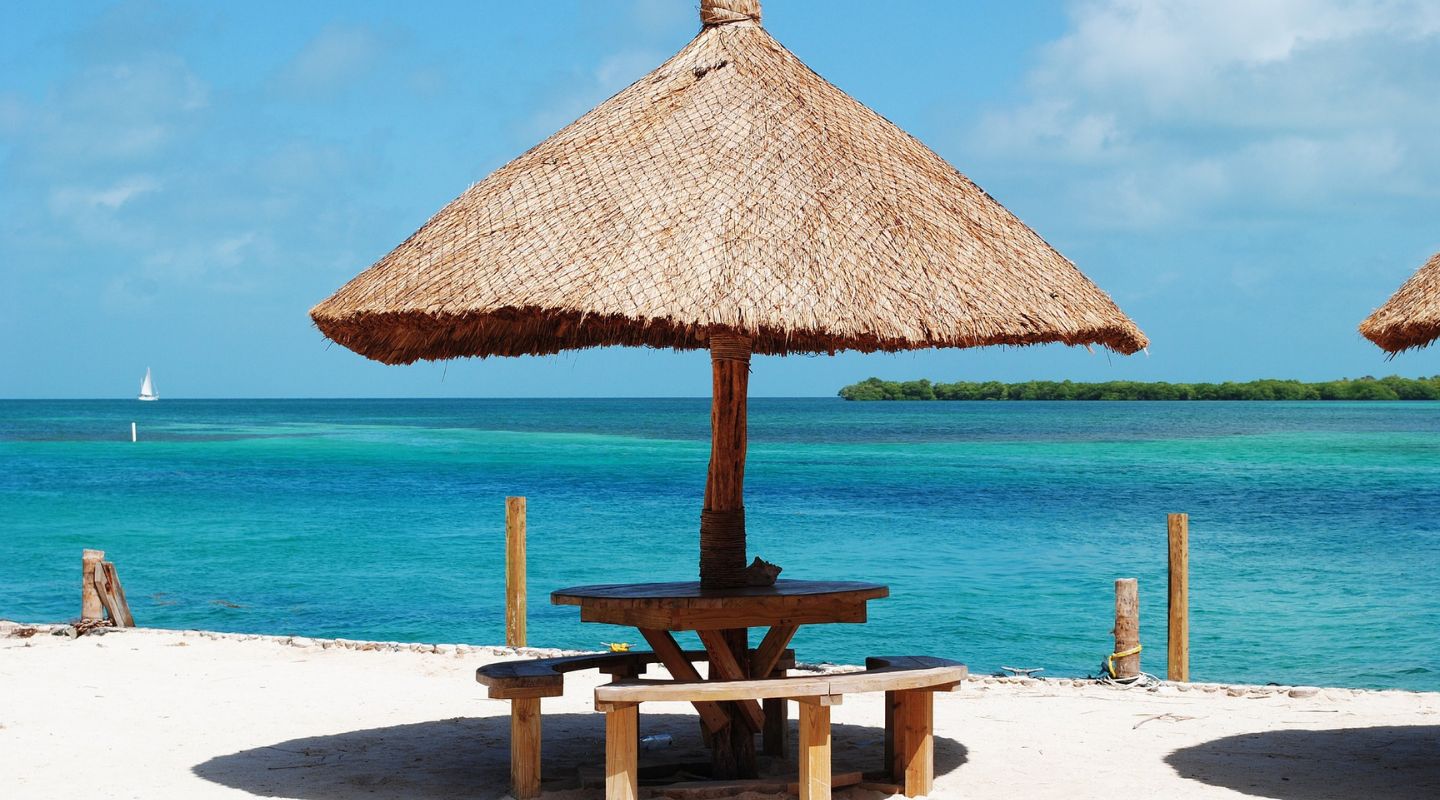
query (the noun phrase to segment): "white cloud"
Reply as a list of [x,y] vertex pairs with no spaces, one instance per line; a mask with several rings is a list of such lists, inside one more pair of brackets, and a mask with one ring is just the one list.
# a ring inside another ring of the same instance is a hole
[[247,269],[270,256],[271,243],[257,231],[245,231],[237,233],[193,237],[169,245],[158,244],[140,258],[138,266],[124,269],[110,278],[101,291],[100,300],[110,310],[131,312],[149,307],[161,293],[170,290],[200,286],[211,292],[234,293],[254,290],[260,279]]
[[56,214],[67,214],[97,209],[116,210],[138,196],[158,190],[161,184],[153,177],[146,175],[137,175],[104,187],[79,187],[75,186],[61,187],[51,190],[50,207]]
[[28,157],[18,166],[38,172],[70,172],[92,165],[122,163],[133,169],[137,161],[163,155],[167,145],[209,105],[209,89],[179,57],[151,53],[122,61],[90,65],[73,73],[35,102],[16,94],[0,99],[0,136],[26,151]]
[[286,87],[303,93],[327,91],[364,77],[375,65],[385,49],[380,36],[368,28],[332,26],[323,30],[307,43],[281,71],[280,80]]
[[1440,68],[1440,3],[1411,0],[1086,0],[1071,7],[1071,29],[1043,49],[1028,78],[1028,98],[983,114],[969,135],[973,146],[997,158],[1040,163],[1070,162],[1093,173],[1069,189],[1074,199],[1099,212],[1096,220],[1136,226],[1170,224],[1239,202],[1290,208],[1321,205],[1361,194],[1408,194],[1440,181],[1440,157],[1429,143],[1440,124],[1440,108],[1433,102],[1435,69]]
[[1055,157],[1080,160],[1096,160],[1124,152],[1125,138],[1113,114],[1080,112],[1069,100],[1046,97],[1016,108],[989,112],[982,116],[976,131],[977,143],[990,152],[1027,154],[1038,151],[1048,152]]

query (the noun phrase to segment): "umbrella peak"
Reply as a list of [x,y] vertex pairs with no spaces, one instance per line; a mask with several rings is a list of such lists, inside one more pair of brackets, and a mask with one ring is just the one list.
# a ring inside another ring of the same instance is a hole
[[700,0],[700,17],[703,25],[712,26],[739,23],[752,23],[758,25],[761,21],[761,5],[759,0]]

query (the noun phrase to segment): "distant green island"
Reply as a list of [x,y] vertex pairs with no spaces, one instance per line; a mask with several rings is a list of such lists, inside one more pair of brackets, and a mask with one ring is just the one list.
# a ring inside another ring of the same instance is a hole
[[1040,381],[1017,383],[979,382],[934,383],[926,379],[910,381],[885,381],[874,377],[839,389],[839,397],[854,401],[917,401],[932,400],[977,401],[981,400],[1094,401],[1140,400],[1145,401],[1363,401],[1440,400],[1440,376],[1412,379],[1395,376],[1381,378],[1367,377],[1314,383],[1270,379],[1245,382],[1187,383],[1115,381],[1095,383]]

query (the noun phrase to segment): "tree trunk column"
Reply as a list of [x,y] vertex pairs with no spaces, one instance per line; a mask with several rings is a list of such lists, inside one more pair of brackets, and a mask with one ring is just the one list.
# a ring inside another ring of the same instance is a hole
[[744,571],[747,567],[743,494],[743,481],[747,442],[746,411],[751,339],[728,333],[715,333],[710,336],[713,381],[711,422],[712,445],[700,531],[700,581],[703,588],[724,588],[742,586],[745,582]]

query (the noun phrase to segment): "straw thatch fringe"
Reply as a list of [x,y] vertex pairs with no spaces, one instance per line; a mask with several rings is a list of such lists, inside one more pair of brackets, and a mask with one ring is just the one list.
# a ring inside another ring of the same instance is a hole
[[935,347],[1020,346],[1056,342],[1079,346],[1096,343],[1122,353],[1134,352],[1136,342],[1107,327],[1079,328],[1061,333],[1054,330],[980,331],[951,338],[907,339],[881,339],[873,335],[842,336],[826,331],[687,325],[660,320],[554,311],[534,307],[526,309],[502,309],[493,313],[439,318],[420,312],[371,313],[320,325],[329,338],[364,356],[390,365],[468,356],[550,355],[568,350],[607,346],[639,346],[682,350],[707,348],[711,331],[734,331],[752,337],[754,354],[785,355],[797,353],[894,352]]
[[1385,350],[1393,354],[1409,349],[1427,346],[1440,337],[1440,252],[1423,266],[1383,305],[1360,324],[1359,332]]
[[705,28],[666,64],[463,193],[390,254],[311,311],[326,336],[368,357],[391,364],[463,356],[545,354],[571,348],[610,345],[692,348],[705,346],[710,332],[725,330],[752,337],[756,353],[863,351],[1053,342],[1102,345],[1126,354],[1143,348],[1148,340],[1105,294],[1029,228],[923,144],[819,77],[759,26],[759,3],[752,0],[704,0]]

